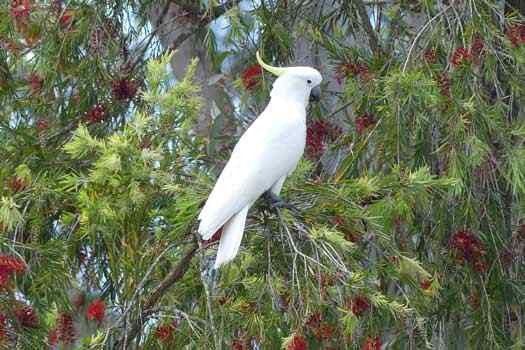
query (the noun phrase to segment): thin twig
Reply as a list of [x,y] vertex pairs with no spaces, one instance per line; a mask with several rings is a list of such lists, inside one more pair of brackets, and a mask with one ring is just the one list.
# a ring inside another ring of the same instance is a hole
[[370,22],[370,17],[367,10],[365,5],[362,0],[353,0],[358,12],[362,22],[364,31],[366,32],[371,49],[374,54],[379,55],[383,53],[383,51],[381,47],[377,36]]
[[185,254],[175,267],[164,279],[160,284],[150,295],[146,300],[140,317],[132,323],[127,339],[123,344],[123,348],[127,349],[128,344],[137,336],[145,320],[153,308],[159,301],[168,289],[179,280],[181,279],[190,267],[190,263],[197,251],[198,247],[197,242],[194,242],[192,246]]
[[402,73],[405,73],[407,65],[410,59],[413,50],[417,42],[421,36],[426,30],[430,25],[434,21],[441,16],[452,7],[454,3],[452,2],[451,4],[442,10],[426,23],[420,30],[416,36],[412,44],[407,55],[407,57],[403,66]]

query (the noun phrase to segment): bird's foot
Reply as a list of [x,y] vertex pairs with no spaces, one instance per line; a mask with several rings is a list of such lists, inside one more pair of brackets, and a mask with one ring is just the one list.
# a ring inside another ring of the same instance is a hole
[[265,192],[265,197],[267,201],[269,206],[272,208],[284,208],[292,210],[297,211],[297,208],[283,199],[279,196],[270,191]]

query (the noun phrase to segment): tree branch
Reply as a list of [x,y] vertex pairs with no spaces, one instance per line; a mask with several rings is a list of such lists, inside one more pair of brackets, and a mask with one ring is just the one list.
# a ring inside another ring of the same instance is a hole
[[163,280],[160,284],[150,295],[145,302],[140,317],[134,321],[123,342],[122,349],[128,349],[129,344],[139,333],[146,319],[152,314],[152,310],[160,300],[167,290],[183,277],[190,267],[190,263],[197,251],[198,247],[198,243],[194,241],[190,249],[188,249],[183,257],[174,268]]
[[377,36],[370,22],[370,19],[365,5],[362,0],[353,0],[363,25],[363,29],[364,29],[368,37],[369,44],[371,49],[374,54],[379,55],[383,53],[383,51],[381,47]]

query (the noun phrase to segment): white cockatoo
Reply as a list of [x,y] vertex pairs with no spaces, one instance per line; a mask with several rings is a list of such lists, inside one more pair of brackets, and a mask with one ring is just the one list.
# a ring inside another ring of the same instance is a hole
[[257,60],[262,67],[277,76],[270,94],[271,98],[266,108],[244,133],[234,148],[230,158],[217,181],[199,216],[200,223],[198,231],[204,240],[208,240],[222,227],[222,233],[214,267],[217,268],[233,259],[238,253],[249,209],[257,199],[267,191],[274,202],[278,202],[280,192],[286,177],[294,171],[304,151],[306,140],[306,108],[310,100],[319,100],[322,76],[316,69],[304,66],[294,67],[273,67],[263,62],[257,51]]

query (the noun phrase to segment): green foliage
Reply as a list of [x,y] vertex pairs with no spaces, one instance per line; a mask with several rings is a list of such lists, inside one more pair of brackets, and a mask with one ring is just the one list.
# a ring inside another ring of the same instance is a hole
[[[0,203],[0,348],[15,349],[141,349],[294,349],[295,339],[301,338],[313,349],[364,349],[378,338],[387,349],[523,349],[523,287],[525,166],[524,77],[525,48],[522,16],[489,1],[429,1],[372,2],[368,1],[256,1],[251,10],[221,2],[175,1],[163,28],[183,23],[209,59],[189,61],[184,76],[174,81],[171,66],[177,58],[167,42],[150,18],[152,2],[73,2],[5,1],[0,9]],[[256,84],[247,84],[245,67],[252,66],[256,47],[271,64],[302,62],[305,56],[316,56],[326,84],[324,103],[309,110],[307,160],[302,160],[283,188],[283,194],[298,210],[272,210],[261,200],[252,207],[239,256],[218,272],[211,270],[217,243],[197,241],[196,218],[239,134],[266,105],[271,82],[255,73]],[[201,96],[209,86],[221,86],[209,132],[201,133],[195,126],[210,102]],[[105,308],[99,321],[93,300],[102,300]],[[371,28],[363,22],[362,10],[373,14]],[[208,23],[223,28],[219,36],[212,32]],[[229,73],[211,71],[226,66]],[[308,153],[315,145],[321,154]],[[70,320],[75,334],[67,333]]]

